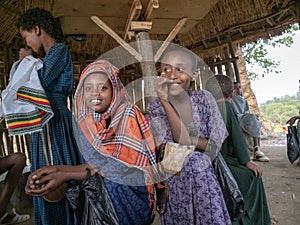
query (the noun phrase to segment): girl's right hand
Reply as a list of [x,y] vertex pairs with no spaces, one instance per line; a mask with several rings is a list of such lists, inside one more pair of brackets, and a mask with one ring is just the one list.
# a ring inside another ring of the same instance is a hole
[[168,84],[169,84],[173,81],[167,78],[162,75],[161,76],[156,78],[155,85],[155,89],[159,99],[165,100],[168,101]]

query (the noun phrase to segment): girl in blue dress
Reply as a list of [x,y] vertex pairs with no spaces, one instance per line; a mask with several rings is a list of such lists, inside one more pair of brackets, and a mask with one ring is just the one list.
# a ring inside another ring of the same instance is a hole
[[[43,149],[46,146],[48,153],[48,157],[50,160],[49,150],[52,149],[53,160],[53,164],[76,165],[83,162],[74,137],[72,126],[72,114],[68,107],[67,99],[71,92],[73,85],[73,66],[71,56],[67,47],[62,43],[63,39],[62,29],[58,20],[52,16],[50,12],[37,8],[27,10],[17,21],[17,26],[21,35],[26,40],[26,45],[39,55],[43,57],[43,66],[38,72],[39,78],[51,105],[54,115],[42,132],[36,132],[31,135],[30,152],[31,172],[47,165]],[[55,225],[59,224],[70,225],[74,225],[74,218],[72,210],[68,202],[65,198],[57,202],[49,202],[41,197],[33,197],[33,201],[35,221],[35,225]]]

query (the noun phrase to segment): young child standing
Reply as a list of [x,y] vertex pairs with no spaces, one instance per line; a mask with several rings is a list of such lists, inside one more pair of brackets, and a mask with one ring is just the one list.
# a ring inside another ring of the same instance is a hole
[[[43,149],[46,143],[48,155],[51,148],[52,150],[53,160],[53,164],[58,165],[76,165],[81,163],[82,159],[75,140],[72,127],[72,114],[67,105],[67,99],[73,87],[73,68],[71,56],[67,47],[62,43],[63,39],[62,29],[58,20],[52,16],[50,12],[38,8],[34,8],[28,10],[20,16],[17,22],[17,26],[21,35],[26,40],[26,45],[43,58],[43,67],[38,72],[38,76],[51,105],[54,115],[47,125],[48,129],[44,128],[43,135],[39,132],[32,133],[30,145],[31,159],[31,172],[47,165]],[[65,198],[57,202],[50,202],[46,201],[41,197],[33,197],[33,201],[35,221],[35,225],[54,225],[59,224],[70,225],[74,225],[74,217],[70,206]]]

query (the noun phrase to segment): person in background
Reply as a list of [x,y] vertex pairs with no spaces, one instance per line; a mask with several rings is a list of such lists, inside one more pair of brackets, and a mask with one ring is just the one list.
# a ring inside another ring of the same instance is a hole
[[0,192],[0,225],[5,224],[14,224],[26,221],[30,219],[30,214],[18,214],[14,208],[11,209],[12,213],[8,213],[9,204],[12,196],[22,176],[23,170],[26,164],[26,156],[22,153],[18,152],[16,153],[12,153],[6,156],[0,158],[0,175],[7,172],[7,174],[4,181],[3,186]]
[[[296,124],[297,129],[297,133],[299,142],[300,144],[300,109],[299,111],[299,115],[294,116],[290,118],[287,122],[287,124],[291,125],[291,126],[295,124],[296,120],[297,122],[297,126]],[[300,158],[297,163],[298,166],[300,166]]]
[[[31,156],[30,160],[31,164],[31,173],[48,164],[43,151],[44,147],[48,153],[48,158],[50,158],[50,149],[52,152],[53,165],[77,165],[82,163],[83,159],[79,151],[73,131],[72,126],[72,114],[68,107],[67,99],[71,92],[73,87],[73,67],[71,55],[67,47],[63,42],[64,36],[58,19],[54,17],[50,12],[39,8],[32,8],[24,12],[17,21],[16,25],[27,46],[31,48],[38,56],[42,56],[43,67],[38,70],[38,76],[52,108],[54,115],[43,129],[43,132],[35,132],[31,134],[30,147]],[[50,202],[36,195],[33,199],[35,225],[55,225],[59,224],[70,225],[75,225],[73,211],[66,198],[56,202]]]
[[[26,164],[26,157],[23,153],[17,152],[19,153],[12,153],[6,156],[0,158],[0,174],[7,172],[7,174],[4,181],[3,188],[0,193],[0,225],[5,224],[18,223],[26,221],[30,219],[30,214],[18,214],[14,208],[11,209],[12,213],[9,214],[7,211],[8,209],[9,203],[14,191],[16,188],[22,175],[23,170]],[[26,46],[19,49],[19,58],[12,66],[10,72],[9,81],[11,82],[14,74],[23,59],[27,56],[34,54],[31,48]],[[3,118],[3,110],[1,104],[0,114]],[[7,85],[10,86],[11,84]]]
[[246,134],[251,136],[253,139],[253,159],[257,161],[265,162],[269,162],[270,159],[267,157],[261,149],[260,144],[261,129],[261,125],[257,115],[251,113],[249,107],[249,106],[246,100],[242,95],[242,91],[241,86],[239,82],[234,82],[234,94],[231,100],[232,106],[234,110],[235,113],[237,114],[239,123],[242,129]]
[[246,142],[237,117],[232,106],[231,101],[234,90],[231,78],[225,75],[216,75],[207,80],[205,87],[215,98],[227,128],[229,135],[222,144],[221,153],[237,182],[245,202],[245,215],[242,216],[240,220],[233,222],[234,225],[270,225],[271,223],[269,211],[266,197],[262,177],[262,169],[251,161],[248,152],[248,146]]
[[190,84],[196,77],[196,71],[198,60],[197,56],[190,51],[179,46],[171,46],[166,51],[161,60],[161,75],[155,80],[156,92],[158,97],[149,103],[147,108],[150,115],[151,125],[157,135],[158,145],[161,143],[174,142],[184,145],[192,145],[201,150],[193,152],[186,157],[185,162],[179,175],[167,174],[168,192],[169,198],[166,211],[161,216],[161,221],[163,225],[178,225],[187,224],[191,225],[224,224],[231,224],[230,219],[220,186],[216,177],[212,166],[210,157],[202,152],[208,147],[209,141],[213,141],[220,147],[228,134],[225,126],[215,101],[211,94],[204,90],[190,90]]
[[[106,60],[98,60],[86,66],[81,75],[80,80],[75,93],[75,117],[78,124],[78,143],[82,147],[81,151],[87,163],[76,166],[60,166],[60,165],[45,167],[33,172],[29,177],[26,192],[32,195],[43,195],[56,188],[62,183],[69,180],[83,180],[86,176],[86,168],[90,168],[97,171],[103,176],[105,184],[117,215],[120,225],[150,225],[154,219],[155,207],[155,196],[154,183],[157,181],[155,177],[156,160],[154,140],[150,130],[148,122],[138,107],[130,102],[127,97],[125,89],[118,76],[119,70]],[[35,184],[46,185],[40,189],[35,188]]]

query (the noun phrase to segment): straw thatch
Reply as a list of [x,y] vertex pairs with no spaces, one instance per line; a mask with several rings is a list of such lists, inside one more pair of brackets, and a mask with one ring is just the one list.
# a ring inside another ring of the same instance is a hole
[[[186,17],[188,21],[174,38],[174,42],[187,47],[195,51],[202,56],[216,55],[222,53],[224,45],[231,40],[234,46],[238,43],[242,44],[253,41],[259,38],[267,38],[271,35],[278,35],[292,24],[299,21],[299,1],[295,0],[215,0],[211,1],[199,0],[182,1],[164,0],[158,0],[159,8],[153,10],[152,17],[148,20],[152,22],[152,27],[149,31],[151,39],[156,40],[164,40],[180,18]],[[46,9],[52,11],[54,15],[61,18],[63,29],[68,38],[69,47],[74,54],[82,57],[93,58],[119,45],[116,41],[98,27],[90,20],[90,16],[96,15],[100,18],[118,34],[122,37],[124,35],[126,20],[130,11],[132,1],[114,0],[91,0],[87,1],[75,0],[1,0],[0,5],[0,17],[1,21],[0,30],[0,42],[1,46],[8,46],[17,47],[22,44],[19,36],[14,24],[18,16],[27,9],[33,7],[41,7]],[[145,8],[150,0],[141,0],[143,7],[139,16],[136,20],[144,21]],[[81,37],[81,41],[77,39]]]

